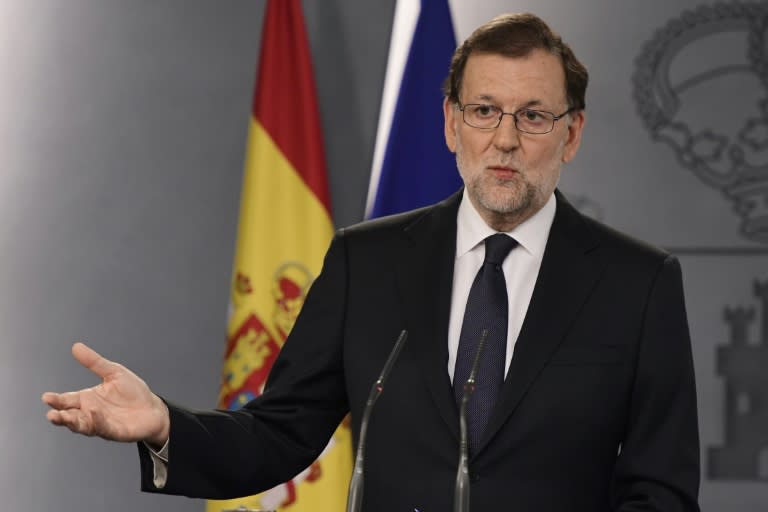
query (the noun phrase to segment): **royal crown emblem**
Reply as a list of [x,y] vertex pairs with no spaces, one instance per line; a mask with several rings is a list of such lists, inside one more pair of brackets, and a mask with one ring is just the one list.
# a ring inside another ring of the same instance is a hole
[[636,61],[636,69],[633,79],[634,96],[639,114],[654,140],[666,143],[674,150],[681,165],[693,172],[705,185],[719,189],[741,219],[741,235],[753,241],[768,244],[768,52],[766,34],[768,27],[768,4],[756,2],[748,3],[735,2],[714,4],[686,11],[660,28],[644,46]]

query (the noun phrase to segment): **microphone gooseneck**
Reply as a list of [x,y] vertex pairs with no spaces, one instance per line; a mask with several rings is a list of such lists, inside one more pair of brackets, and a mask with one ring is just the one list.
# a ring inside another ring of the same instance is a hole
[[407,330],[402,330],[395,344],[386,361],[378,378],[374,383],[370,391],[362,417],[360,432],[356,449],[356,457],[352,477],[350,483],[347,504],[347,512],[358,512],[361,510],[363,494],[364,482],[363,466],[364,462],[364,451],[368,424],[372,409],[376,401],[384,389],[384,383],[408,336]]
[[487,329],[483,329],[481,335],[474,357],[469,376],[464,386],[460,404],[459,419],[460,428],[459,461],[454,492],[454,512],[469,512],[470,491],[469,470],[468,460],[469,456],[468,443],[467,420],[467,413],[466,411],[470,396],[474,392],[476,379],[479,368],[480,359],[489,333]]

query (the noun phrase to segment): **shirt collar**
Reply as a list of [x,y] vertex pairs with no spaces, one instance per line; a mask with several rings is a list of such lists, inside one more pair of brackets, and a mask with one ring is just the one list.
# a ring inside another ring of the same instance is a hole
[[[556,199],[553,193],[543,207],[531,217],[507,233],[517,241],[520,246],[532,255],[539,257],[543,254],[556,211]],[[459,258],[476,247],[487,237],[497,232],[486,224],[469,199],[465,188],[460,204],[457,217],[457,233],[456,258]]]

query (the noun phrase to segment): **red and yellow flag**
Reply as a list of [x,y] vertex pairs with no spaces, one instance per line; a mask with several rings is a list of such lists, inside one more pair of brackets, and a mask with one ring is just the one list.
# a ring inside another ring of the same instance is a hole
[[[320,270],[323,257],[333,233],[330,215],[325,161],[310,53],[299,0],[269,0],[266,8],[258,74],[249,133],[231,299],[228,339],[219,408],[237,409],[262,392],[267,375],[303,304],[306,292]],[[234,500],[208,501],[208,512],[216,512],[241,506],[294,512],[344,509],[352,462],[351,435],[348,427],[341,425],[318,460],[292,480],[260,495]]]

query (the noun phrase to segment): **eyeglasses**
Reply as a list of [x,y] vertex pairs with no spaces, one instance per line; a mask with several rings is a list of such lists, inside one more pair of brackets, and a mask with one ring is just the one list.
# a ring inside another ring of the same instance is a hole
[[459,109],[462,113],[464,123],[472,127],[480,129],[494,129],[499,126],[504,115],[509,115],[513,117],[516,128],[522,132],[532,134],[545,134],[551,132],[554,128],[554,123],[568,114],[579,109],[572,107],[560,115],[556,115],[550,112],[524,108],[512,113],[503,112],[499,107],[487,104],[470,104],[462,105],[458,103]]

